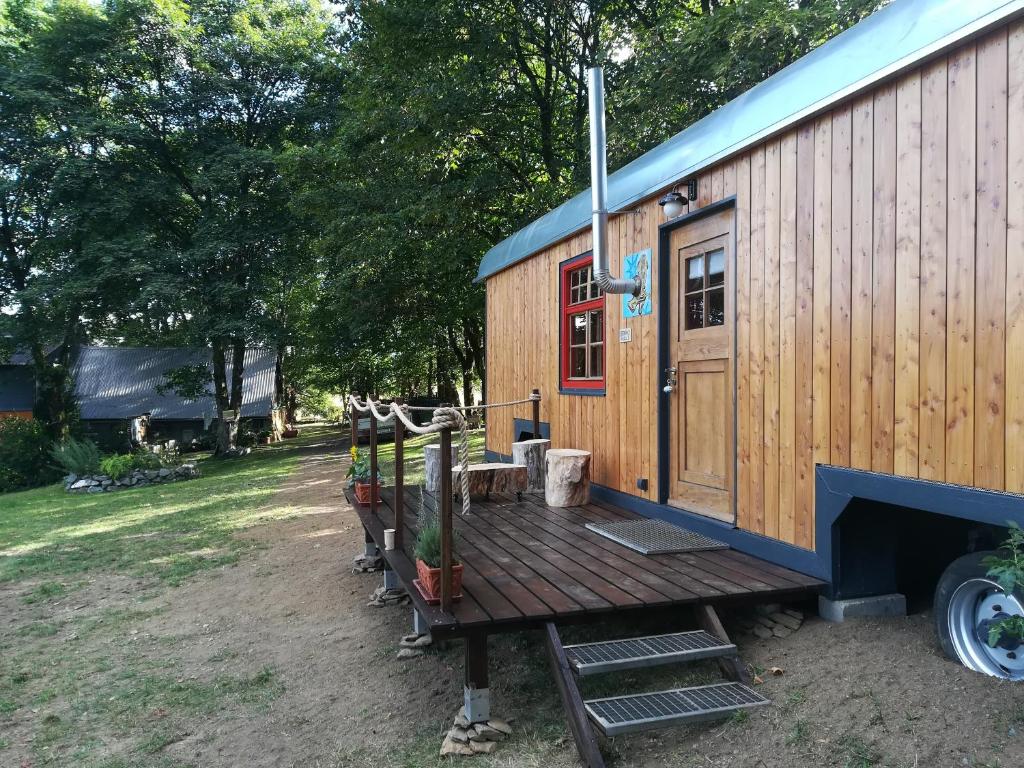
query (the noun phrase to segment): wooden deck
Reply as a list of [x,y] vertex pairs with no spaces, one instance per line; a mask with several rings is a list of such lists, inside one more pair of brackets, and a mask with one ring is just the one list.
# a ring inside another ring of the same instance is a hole
[[[489,502],[474,502],[470,516],[452,515],[456,532],[455,550],[464,567],[463,599],[454,604],[452,616],[424,603],[411,583],[415,576],[413,553],[417,517],[421,502],[420,488],[414,486],[405,488],[405,527],[403,549],[384,553],[389,565],[408,589],[414,605],[433,632],[451,636],[519,630],[547,622],[579,619],[600,614],[745,599],[770,600],[806,595],[821,586],[821,581],[733,550],[645,556],[585,529],[585,523],[636,518],[635,514],[601,502],[565,509],[547,507],[542,496],[527,494],[519,502],[512,495],[495,494]],[[376,515],[355,503],[350,490],[345,493],[370,536],[383,551],[383,530],[394,525],[394,489],[387,488]],[[422,504],[436,510],[437,499],[423,491]]]

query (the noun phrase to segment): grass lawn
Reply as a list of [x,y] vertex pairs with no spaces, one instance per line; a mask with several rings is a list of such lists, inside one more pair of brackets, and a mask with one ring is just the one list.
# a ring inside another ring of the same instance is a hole
[[[199,479],[103,494],[68,494],[58,485],[0,496],[0,585],[29,578],[72,580],[97,570],[156,577],[172,584],[196,571],[233,562],[248,544],[232,537],[233,532],[265,520],[289,515],[289,508],[261,509],[280,483],[298,465],[298,448],[324,438],[324,428],[305,429],[302,438],[262,448],[243,458],[222,460],[200,455],[197,462],[203,475]],[[44,582],[38,588],[41,598],[62,591],[59,585]]]
[[[423,484],[425,478],[424,469],[423,446],[432,443],[438,443],[438,435],[408,436],[404,442],[405,485]],[[391,484],[394,480],[395,455],[393,442],[378,443],[378,458],[380,469],[385,479],[385,484]],[[480,429],[468,431],[471,462],[483,462],[485,443],[485,430]],[[458,445],[458,432],[452,434],[453,444]],[[368,446],[364,445],[360,449],[368,451]]]
[[206,680],[186,677],[173,648],[141,640],[135,627],[160,612],[153,599],[201,571],[230,565],[261,544],[232,534],[259,523],[290,517],[294,510],[285,504],[269,504],[274,492],[299,464],[300,449],[338,434],[337,428],[305,428],[298,439],[260,449],[245,458],[226,460],[197,456],[202,476],[194,480],[104,494],[70,495],[59,485],[0,496],[0,612],[8,620],[0,625],[0,766],[15,740],[31,743],[32,766],[68,765],[122,768],[139,765],[170,765],[155,753],[177,737],[185,720],[229,707],[263,707],[282,690],[271,665],[241,674],[226,672]]

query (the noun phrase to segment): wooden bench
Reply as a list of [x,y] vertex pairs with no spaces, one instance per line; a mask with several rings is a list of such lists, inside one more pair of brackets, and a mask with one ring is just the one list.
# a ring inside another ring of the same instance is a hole
[[[528,480],[527,467],[523,465],[500,463],[469,464],[467,471],[469,482],[469,495],[471,500],[488,500],[491,492],[508,492],[516,494],[517,499],[521,499],[522,492],[527,489]],[[456,494],[461,494],[460,474],[462,465],[455,465],[452,470],[453,480],[453,488]]]

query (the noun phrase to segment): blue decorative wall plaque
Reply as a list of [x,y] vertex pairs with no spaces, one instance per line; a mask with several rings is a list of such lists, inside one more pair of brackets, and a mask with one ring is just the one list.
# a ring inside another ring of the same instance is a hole
[[642,286],[641,294],[637,296],[623,296],[622,304],[623,308],[623,315],[627,318],[648,315],[652,313],[651,285],[652,285],[651,271],[652,249],[645,250],[627,255],[624,262],[624,278],[632,280],[639,280]]

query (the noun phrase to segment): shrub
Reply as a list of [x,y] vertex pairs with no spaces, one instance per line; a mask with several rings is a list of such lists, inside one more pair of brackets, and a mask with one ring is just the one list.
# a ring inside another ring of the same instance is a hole
[[131,469],[159,469],[165,464],[160,455],[144,449],[139,449],[130,455],[131,463]]
[[49,460],[50,441],[41,425],[38,421],[15,418],[0,419],[0,492],[18,490],[48,483],[58,479],[57,474]]
[[113,479],[118,479],[127,475],[133,470],[133,456],[129,454],[115,454],[103,458],[100,463],[100,471]]
[[[429,568],[439,568],[441,564],[441,531],[439,522],[436,515],[425,516],[418,534],[414,554],[415,558],[423,561]],[[452,564],[457,565],[458,561],[453,550]],[[453,538],[453,547],[455,542]]]
[[101,457],[98,449],[95,444],[88,440],[81,440],[70,438],[64,442],[56,445],[51,449],[51,459],[67,474],[85,475],[99,471]]

